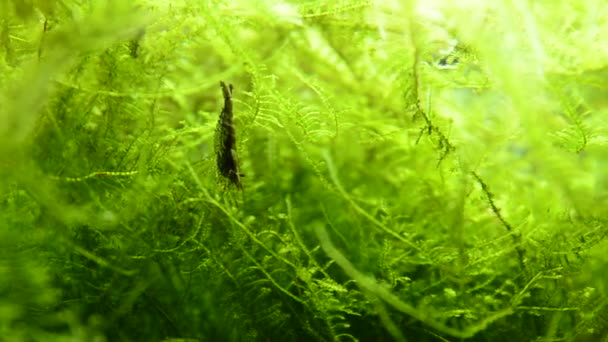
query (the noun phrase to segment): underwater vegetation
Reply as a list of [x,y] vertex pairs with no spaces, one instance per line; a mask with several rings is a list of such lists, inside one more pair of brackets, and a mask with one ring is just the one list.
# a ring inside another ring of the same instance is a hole
[[0,342],[53,341],[190,341],[608,341],[608,48],[608,3],[599,0],[577,1],[308,0],[162,1],[5,0],[0,2]]

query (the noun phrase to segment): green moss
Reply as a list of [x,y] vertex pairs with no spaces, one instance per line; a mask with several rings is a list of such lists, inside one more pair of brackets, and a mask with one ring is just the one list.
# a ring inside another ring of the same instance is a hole
[[[606,221],[607,201],[605,99],[606,53],[601,48],[608,31],[608,7],[599,2],[509,2],[347,1],[277,2],[273,1],[147,2],[5,1],[0,6],[0,341],[599,341],[607,339]],[[228,186],[215,161],[214,135],[224,102],[219,81],[234,84],[232,102],[241,187]]]

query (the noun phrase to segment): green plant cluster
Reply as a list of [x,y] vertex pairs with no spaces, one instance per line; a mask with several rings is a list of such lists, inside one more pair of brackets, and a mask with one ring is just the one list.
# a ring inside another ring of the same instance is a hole
[[[316,0],[304,1],[247,0],[167,1],[3,0],[0,4],[0,341],[608,341],[608,244],[606,240],[608,215],[608,101],[608,7],[603,0],[515,1]],[[242,189],[224,178],[217,170],[214,136],[224,101],[219,81],[232,84],[233,123]]]

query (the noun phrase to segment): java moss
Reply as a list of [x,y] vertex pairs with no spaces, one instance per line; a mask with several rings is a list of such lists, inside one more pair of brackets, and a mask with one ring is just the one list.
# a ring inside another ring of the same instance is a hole
[[[606,214],[607,203],[606,52],[602,47],[608,36],[608,5],[591,1],[491,1],[303,1],[120,1],[90,2],[70,1],[7,1],[0,3],[0,341],[608,341]],[[226,104],[219,81],[235,85],[230,98],[237,159],[227,174],[238,179],[238,186],[227,186],[215,143],[217,123]]]

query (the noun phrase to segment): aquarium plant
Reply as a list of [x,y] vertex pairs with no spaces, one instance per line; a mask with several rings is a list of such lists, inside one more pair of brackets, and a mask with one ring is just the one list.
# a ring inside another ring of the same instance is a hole
[[600,0],[443,1],[439,0],[239,0],[177,1],[5,0],[0,2],[0,341],[182,341],[608,341],[608,134],[608,3]]

